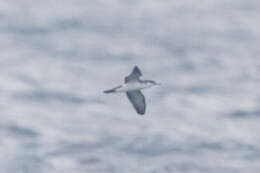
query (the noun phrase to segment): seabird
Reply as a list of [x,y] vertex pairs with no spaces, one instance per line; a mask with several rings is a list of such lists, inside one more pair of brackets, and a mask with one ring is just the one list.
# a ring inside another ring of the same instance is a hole
[[146,107],[145,98],[141,91],[142,89],[149,88],[156,85],[160,85],[161,84],[154,82],[156,81],[148,80],[141,80],[140,77],[142,74],[140,70],[136,65],[130,75],[125,77],[125,79],[124,84],[118,86],[112,89],[106,90],[105,89],[104,93],[111,93],[126,92],[126,94],[129,100],[132,104],[138,114],[143,115],[145,114]]

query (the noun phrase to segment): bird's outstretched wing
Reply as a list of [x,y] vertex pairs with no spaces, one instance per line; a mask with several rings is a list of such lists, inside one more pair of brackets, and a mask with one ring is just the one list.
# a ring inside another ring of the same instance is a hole
[[138,81],[140,76],[142,76],[142,74],[140,70],[136,65],[133,70],[129,76],[125,77],[125,83],[131,82],[134,81]]
[[142,94],[140,90],[133,90],[135,91],[130,91],[126,92],[128,98],[130,102],[131,102],[135,109],[138,114],[144,115],[145,113],[146,107],[145,98],[143,94]]

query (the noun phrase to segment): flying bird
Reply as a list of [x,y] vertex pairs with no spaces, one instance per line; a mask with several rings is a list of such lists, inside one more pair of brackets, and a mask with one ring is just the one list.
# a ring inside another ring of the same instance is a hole
[[105,89],[104,93],[112,93],[125,92],[129,100],[135,109],[138,114],[143,115],[145,114],[146,106],[145,98],[141,91],[142,89],[149,88],[153,86],[159,85],[161,84],[154,82],[156,81],[148,80],[141,80],[140,77],[142,74],[140,70],[136,65],[133,69],[133,70],[130,75],[126,76],[125,79],[124,84],[118,86],[112,89],[106,90]]

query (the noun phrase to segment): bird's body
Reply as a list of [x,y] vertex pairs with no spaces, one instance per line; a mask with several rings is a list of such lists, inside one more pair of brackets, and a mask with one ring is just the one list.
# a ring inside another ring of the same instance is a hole
[[104,93],[115,93],[126,92],[128,98],[138,113],[142,115],[145,113],[146,106],[144,97],[140,90],[154,86],[159,84],[155,82],[150,80],[141,80],[139,79],[142,74],[138,67],[136,66],[135,66],[132,72],[129,76],[125,77],[125,83],[112,89],[104,91]]
[[152,87],[153,85],[148,84],[150,83],[133,82],[128,82],[130,83],[126,83],[119,86],[114,89],[114,92],[125,92],[137,90],[141,90],[143,89]]

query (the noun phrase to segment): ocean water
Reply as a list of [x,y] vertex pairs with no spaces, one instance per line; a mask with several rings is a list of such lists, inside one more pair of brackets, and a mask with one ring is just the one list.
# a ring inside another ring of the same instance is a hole
[[[160,1],[146,0],[140,1],[98,0],[94,1],[86,0],[36,0],[0,0],[0,116],[0,172],[11,173],[147,173],[260,173],[260,167],[260,49],[260,2],[256,0],[220,0],[204,1],[186,0]],[[143,79],[151,79],[161,83],[162,87],[156,87],[142,91],[146,97],[147,109],[145,116],[138,116],[124,94],[104,95],[103,90],[111,88],[123,82],[124,77],[130,73],[134,65],[138,65],[143,74]]]

